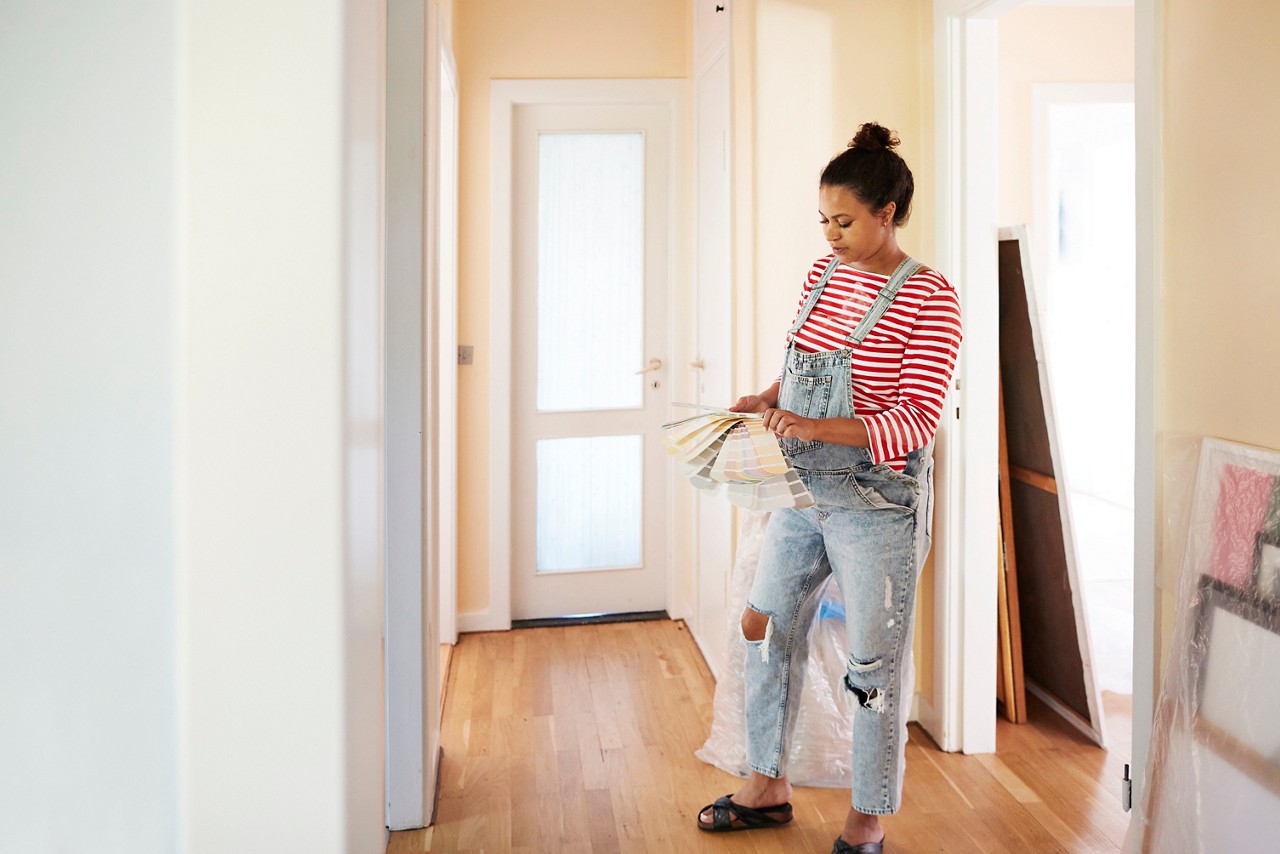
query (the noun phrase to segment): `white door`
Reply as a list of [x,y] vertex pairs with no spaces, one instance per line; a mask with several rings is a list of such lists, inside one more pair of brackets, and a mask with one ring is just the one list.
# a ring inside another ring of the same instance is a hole
[[667,227],[671,215],[668,189],[669,109],[655,105],[535,105],[516,106],[514,121],[513,218],[512,618],[521,619],[659,610],[666,608],[667,541],[665,519],[668,460],[659,429],[667,410]]

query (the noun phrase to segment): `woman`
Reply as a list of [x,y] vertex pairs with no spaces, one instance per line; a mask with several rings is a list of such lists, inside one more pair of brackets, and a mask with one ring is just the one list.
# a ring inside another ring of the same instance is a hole
[[697,820],[702,831],[727,831],[785,824],[792,814],[786,768],[795,707],[802,686],[808,629],[817,605],[820,582],[833,572],[845,602],[849,658],[844,684],[854,703],[852,807],[832,854],[881,854],[885,835],[879,817],[899,811],[910,696],[910,654],[916,582],[930,544],[932,509],[932,446],[962,336],[957,293],[940,275],[914,261],[899,248],[895,231],[908,220],[913,192],[912,172],[894,150],[899,140],[882,126],[869,122],[823,172],[819,189],[820,223],[833,253],[812,265],[789,336],[784,371],[766,391],[738,399],[733,410],[759,412],[817,502],[814,507],[776,511],[770,519],[755,580],[741,624],[745,643],[747,757],[752,773],[739,791],[703,809]]

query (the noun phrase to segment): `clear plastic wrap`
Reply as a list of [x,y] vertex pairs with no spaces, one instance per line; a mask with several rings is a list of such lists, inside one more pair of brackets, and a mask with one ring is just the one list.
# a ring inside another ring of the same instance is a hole
[[1141,802],[1136,807],[1125,845],[1126,852],[1280,852],[1280,453],[1206,438],[1202,445],[1195,486],[1186,516],[1186,544],[1175,596],[1175,624],[1156,710]]
[[[851,743],[852,721],[843,686],[847,657],[843,603],[837,586],[830,576],[817,593],[822,599],[809,632],[808,664],[787,771],[788,778],[798,786],[848,787],[851,782]],[[744,689],[740,619],[755,577],[769,512],[743,511],[730,585],[727,624],[729,659],[715,688],[711,733],[696,757],[734,775],[745,777],[749,771],[745,754]],[[906,684],[913,684],[908,672]]]

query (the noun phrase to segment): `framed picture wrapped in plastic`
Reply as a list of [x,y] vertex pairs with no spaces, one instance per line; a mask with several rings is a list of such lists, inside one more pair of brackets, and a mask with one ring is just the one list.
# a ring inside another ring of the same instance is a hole
[[1158,700],[1144,788],[1146,796],[1131,824],[1126,851],[1272,851],[1280,834],[1280,628],[1280,453],[1208,438],[1202,444],[1187,530],[1187,543],[1176,595],[1176,620]]

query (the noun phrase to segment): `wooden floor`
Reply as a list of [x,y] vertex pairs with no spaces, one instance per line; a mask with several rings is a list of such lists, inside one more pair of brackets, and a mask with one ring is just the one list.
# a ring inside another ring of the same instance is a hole
[[[848,790],[796,789],[794,821],[785,828],[712,835],[697,830],[694,817],[702,806],[737,787],[737,779],[693,757],[709,731],[714,683],[695,645],[681,623],[656,621],[566,628],[544,628],[464,636],[453,654],[442,736],[441,791],[436,824],[430,829],[393,833],[388,854],[416,852],[829,852],[847,811]],[[1032,699],[1029,724],[1018,726],[999,722],[997,755],[973,756],[942,753],[922,730],[912,724],[902,812],[887,819],[888,852],[1118,852],[1127,822],[1117,796],[1127,746],[1108,753],[1090,744]],[[1111,730],[1127,741],[1128,721],[1111,716]],[[1119,712],[1127,698],[1111,698]]]

